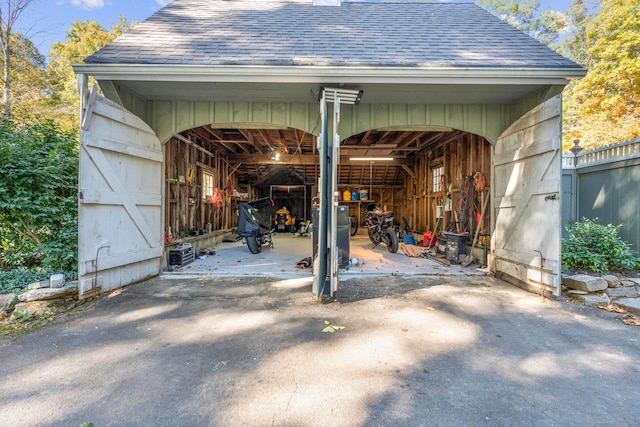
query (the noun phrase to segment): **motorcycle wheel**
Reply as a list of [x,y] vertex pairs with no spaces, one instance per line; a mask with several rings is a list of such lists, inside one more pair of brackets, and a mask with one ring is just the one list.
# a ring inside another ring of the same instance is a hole
[[252,237],[247,237],[246,240],[247,245],[249,249],[252,254],[257,254],[261,252],[261,249],[260,238]]
[[379,235],[377,235],[375,231],[372,231],[372,229],[368,229],[368,235],[370,240],[374,245],[378,245],[379,244],[381,240]]
[[356,217],[349,217],[350,223],[350,234],[351,236],[355,236],[357,233],[359,225],[358,226],[358,221]]
[[398,236],[394,229],[387,229],[386,231],[385,229],[386,237],[386,245],[389,252],[393,253],[397,253],[399,246]]

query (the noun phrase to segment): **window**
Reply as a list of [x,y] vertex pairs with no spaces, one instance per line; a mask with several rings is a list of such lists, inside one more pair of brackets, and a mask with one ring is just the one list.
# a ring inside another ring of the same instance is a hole
[[214,188],[214,175],[209,172],[203,172],[202,177],[202,198],[205,199],[210,196],[211,197],[213,196]]
[[444,167],[442,164],[432,168],[432,191],[434,193],[443,191],[443,185]]

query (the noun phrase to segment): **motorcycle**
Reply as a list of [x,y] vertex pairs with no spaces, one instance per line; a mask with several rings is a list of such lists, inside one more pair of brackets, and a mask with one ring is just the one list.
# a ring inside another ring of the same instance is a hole
[[373,203],[367,206],[367,212],[365,218],[365,223],[368,229],[368,235],[372,243],[376,246],[382,242],[385,244],[389,252],[394,253],[398,251],[399,244],[398,237],[395,227],[393,225],[394,213],[390,211],[383,211]]
[[238,235],[242,237],[243,243],[246,243],[251,253],[256,254],[260,253],[263,245],[268,245],[273,249],[273,240],[272,215],[273,201],[268,197],[253,201],[241,203],[237,205],[238,219]]

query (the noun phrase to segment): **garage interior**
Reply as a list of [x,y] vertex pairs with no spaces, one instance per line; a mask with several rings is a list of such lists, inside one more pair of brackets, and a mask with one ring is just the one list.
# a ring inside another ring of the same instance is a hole
[[[182,243],[190,243],[196,250],[210,248],[236,231],[237,220],[236,207],[238,203],[269,196],[274,200],[274,211],[286,207],[297,224],[310,219],[320,171],[316,136],[299,130],[290,128],[222,129],[203,126],[176,134],[164,144],[165,172],[165,243],[167,251]],[[491,162],[491,145],[485,138],[455,129],[419,130],[376,129],[341,140],[337,179],[340,204],[349,206],[349,215],[361,223],[370,202],[395,213],[394,223],[404,235],[410,228],[415,244],[421,245],[424,233],[431,230],[467,233],[469,245],[478,231],[476,246],[481,249],[490,242],[486,234],[490,229],[489,182]],[[364,227],[358,233],[366,235]]]

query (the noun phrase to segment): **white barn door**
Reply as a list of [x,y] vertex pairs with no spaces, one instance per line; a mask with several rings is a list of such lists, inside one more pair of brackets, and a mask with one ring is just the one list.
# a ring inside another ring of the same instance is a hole
[[491,269],[500,277],[534,291],[551,291],[558,295],[560,291],[561,244],[561,204],[560,199],[561,187],[561,97],[555,97],[529,112],[508,128],[499,138],[493,149],[493,173],[491,189],[494,211],[492,217],[494,231],[491,239],[492,255]]
[[84,109],[80,137],[79,192],[79,239],[78,246],[79,268],[79,293],[81,298],[99,292],[114,289],[159,274],[163,252],[162,183],[162,173],[163,157],[161,145],[153,130],[139,118],[120,106],[96,94],[94,88]]

